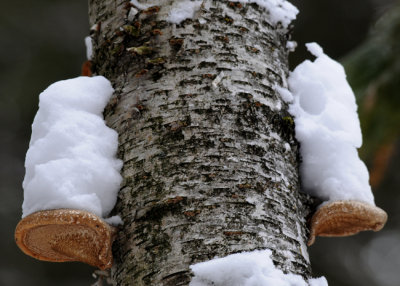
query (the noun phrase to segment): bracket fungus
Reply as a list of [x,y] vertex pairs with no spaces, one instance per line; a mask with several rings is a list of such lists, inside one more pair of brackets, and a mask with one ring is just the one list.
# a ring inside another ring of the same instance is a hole
[[381,230],[387,221],[387,213],[378,207],[360,201],[342,200],[328,203],[319,208],[313,216],[312,216],[310,228],[310,237],[308,242],[308,246],[313,244],[316,236],[334,237],[355,235],[361,231],[371,230],[376,231]]
[[15,240],[20,249],[26,254],[39,260],[53,262],[80,261],[99,268],[103,270],[112,267],[112,256],[111,247],[117,229],[109,225],[104,220],[89,212],[80,210],[66,209],[56,209],[54,210],[46,210],[37,212],[25,217],[18,223],[15,233]]

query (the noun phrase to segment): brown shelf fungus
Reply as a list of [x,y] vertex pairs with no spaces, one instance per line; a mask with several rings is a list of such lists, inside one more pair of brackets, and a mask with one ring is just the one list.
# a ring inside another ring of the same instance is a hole
[[90,212],[70,209],[57,209],[51,210],[39,211],[23,218],[17,225],[15,233],[15,240],[20,249],[26,254],[39,260],[55,262],[80,261],[99,268],[103,270],[112,267],[112,256],[111,247],[117,229],[109,225],[103,220]]
[[343,200],[329,203],[320,207],[312,217],[310,227],[310,237],[308,242],[308,246],[313,244],[316,236],[334,237],[355,235],[361,231],[371,230],[376,231],[381,230],[387,221],[387,213],[380,208],[360,201]]

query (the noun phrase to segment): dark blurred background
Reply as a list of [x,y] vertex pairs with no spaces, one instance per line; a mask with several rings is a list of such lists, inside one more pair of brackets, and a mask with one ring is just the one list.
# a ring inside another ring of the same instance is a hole
[[[378,233],[364,233],[348,238],[319,238],[310,249],[310,255],[315,275],[326,275],[330,286],[400,286],[400,192],[398,192],[400,163],[399,117],[400,99],[400,1],[390,0],[291,0],[301,10],[295,23],[293,39],[300,45],[291,56],[292,68],[308,56],[303,43],[314,41],[319,43],[328,55],[344,64],[351,84],[356,93],[364,137],[364,145],[360,152],[371,173],[371,180],[377,204],[388,212],[389,220],[385,229]],[[9,1],[1,0],[0,9],[0,206],[0,221],[2,232],[0,243],[0,286],[90,285],[95,282],[91,274],[94,269],[83,264],[71,263],[63,264],[40,262],[25,255],[15,246],[13,235],[14,229],[20,218],[23,198],[22,182],[24,175],[24,158],[29,143],[32,121],[37,109],[39,93],[55,81],[78,76],[85,57],[84,37],[88,34],[87,2],[82,0],[65,0]]]

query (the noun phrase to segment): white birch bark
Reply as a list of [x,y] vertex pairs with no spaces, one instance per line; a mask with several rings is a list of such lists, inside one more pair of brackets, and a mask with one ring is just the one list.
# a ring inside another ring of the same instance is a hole
[[158,5],[145,11],[135,8],[128,1],[90,0],[90,23],[97,26],[93,32],[93,71],[110,79],[116,91],[105,112],[107,123],[119,133],[120,147],[119,155],[124,162],[122,173],[124,178],[115,212],[125,221],[114,246],[113,278],[118,285],[188,285],[191,278],[189,265],[238,252],[269,248],[273,250],[273,259],[277,266],[285,272],[310,276],[310,268],[305,242],[307,237],[306,222],[309,198],[299,192],[298,167],[299,163],[298,144],[295,139],[293,121],[287,111],[287,106],[274,89],[274,85],[284,85],[288,70],[287,31],[268,25],[268,13],[255,4],[240,5],[226,1],[205,0],[194,18],[175,26],[164,20],[174,0],[156,1]]

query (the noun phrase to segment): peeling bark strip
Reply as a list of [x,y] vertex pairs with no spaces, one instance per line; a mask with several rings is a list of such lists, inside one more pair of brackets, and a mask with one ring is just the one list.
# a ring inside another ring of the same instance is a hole
[[288,71],[286,45],[287,33],[268,24],[268,14],[255,4],[232,5],[229,1],[205,1],[193,20],[189,19],[178,25],[168,24],[165,20],[173,0],[158,1],[158,6],[140,10],[127,1],[90,0],[91,25],[98,24],[92,35],[94,44],[93,73],[106,76],[117,90],[106,111],[107,123],[120,134],[120,157],[124,160],[123,175],[124,179],[116,209],[125,223],[114,246],[115,265],[113,269],[113,277],[118,285],[188,285],[192,276],[188,265],[238,252],[269,248],[273,250],[273,259],[277,266],[286,272],[310,276],[310,269],[305,242],[307,238],[305,220],[308,210],[303,204],[308,199],[299,193],[298,166],[298,145],[294,138],[294,126],[286,106],[273,88],[274,84],[285,85],[284,79]]

